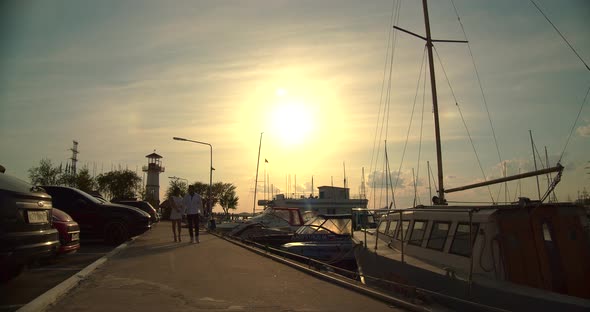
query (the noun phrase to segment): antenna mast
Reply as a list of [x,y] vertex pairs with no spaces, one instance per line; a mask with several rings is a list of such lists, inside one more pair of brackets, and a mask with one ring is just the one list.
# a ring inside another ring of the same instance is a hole
[[72,157],[70,158],[72,163],[71,170],[71,172],[74,174],[72,175],[76,175],[77,171],[76,167],[77,161],[77,154],[79,154],[79,152],[77,148],[78,146],[78,142],[74,140],[73,141],[73,147],[69,150],[72,151]]

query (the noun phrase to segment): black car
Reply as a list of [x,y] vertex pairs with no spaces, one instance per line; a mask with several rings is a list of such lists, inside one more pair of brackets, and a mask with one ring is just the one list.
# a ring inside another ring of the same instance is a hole
[[113,203],[121,204],[130,206],[138,208],[145,212],[149,214],[151,219],[152,223],[155,223],[160,221],[160,219],[159,215],[156,210],[149,202],[145,201],[141,201],[130,199],[128,200],[112,200]]
[[106,243],[117,245],[127,240],[131,237],[141,234],[151,228],[150,215],[138,209],[129,206],[112,203],[104,202],[78,189],[62,186],[42,186],[53,199],[53,206],[69,214],[80,225],[80,235],[81,239],[104,239]]
[[58,231],[52,227],[52,198],[42,190],[14,177],[0,173],[0,280],[7,280],[19,273],[23,266],[40,258],[55,254],[60,245]]

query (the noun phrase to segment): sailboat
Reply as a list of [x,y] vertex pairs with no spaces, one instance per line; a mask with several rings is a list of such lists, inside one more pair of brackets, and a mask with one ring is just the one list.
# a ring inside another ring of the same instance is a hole
[[427,1],[423,0],[426,34],[425,38],[400,28],[395,28],[425,40],[429,59],[438,168],[438,195],[434,196],[432,205],[393,210],[381,219],[374,235],[356,232],[354,238],[354,251],[361,279],[365,284],[402,296],[412,296],[461,311],[590,311],[590,241],[588,217],[583,207],[568,203],[550,203],[521,197],[518,202],[501,205],[449,205],[444,196],[448,193],[550,173],[556,173],[552,188],[559,181],[563,167],[559,164],[550,168],[452,189],[444,189],[437,96],[433,60],[433,41],[430,30]]

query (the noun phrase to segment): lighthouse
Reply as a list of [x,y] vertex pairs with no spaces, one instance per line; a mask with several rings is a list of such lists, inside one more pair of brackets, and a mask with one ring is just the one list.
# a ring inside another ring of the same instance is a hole
[[165,171],[165,168],[163,167],[161,162],[162,156],[156,154],[154,149],[154,152],[146,156],[148,159],[148,165],[143,167],[143,172],[147,172],[146,191],[146,200],[151,203],[155,208],[159,207],[160,200],[159,199],[159,174]]

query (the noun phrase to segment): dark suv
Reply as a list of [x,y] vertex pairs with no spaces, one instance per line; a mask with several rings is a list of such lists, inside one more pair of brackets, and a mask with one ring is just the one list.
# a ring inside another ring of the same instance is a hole
[[0,280],[6,280],[18,274],[23,266],[39,258],[55,254],[60,245],[58,231],[52,227],[52,198],[42,190],[14,177],[0,173]]
[[64,211],[72,217],[80,226],[80,233],[81,239],[95,238],[104,239],[106,243],[117,245],[127,240],[131,237],[141,234],[151,228],[150,215],[138,209],[133,207],[100,201],[96,198],[78,189],[62,186],[43,186],[47,193],[51,195],[54,207]]
[[156,210],[149,202],[145,201],[140,201],[132,199],[125,199],[123,200],[112,200],[113,203],[121,204],[130,206],[138,208],[145,212],[149,214],[151,219],[152,223],[160,222],[160,218],[157,211]]

